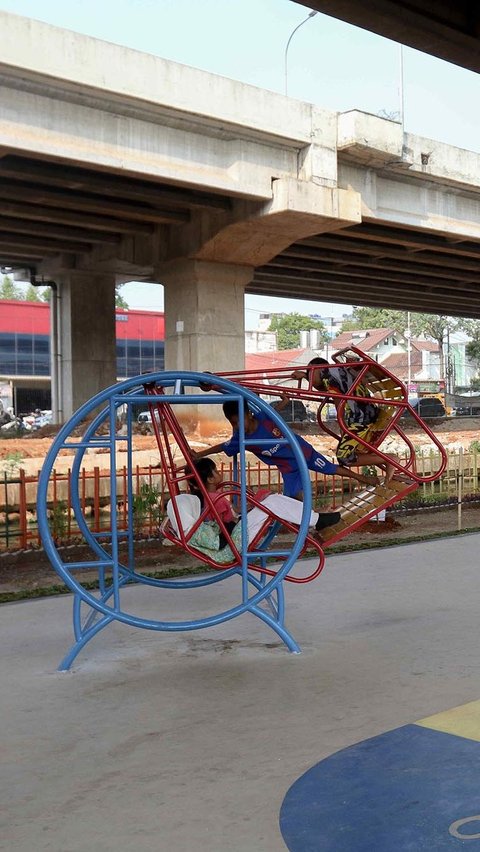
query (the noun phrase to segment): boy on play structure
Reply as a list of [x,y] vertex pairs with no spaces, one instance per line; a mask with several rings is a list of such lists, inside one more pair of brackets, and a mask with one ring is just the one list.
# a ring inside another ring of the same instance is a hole
[[[389,484],[395,472],[395,466],[386,462],[373,451],[364,446],[356,437],[370,443],[376,434],[383,430],[382,421],[383,412],[373,399],[368,399],[371,395],[365,383],[359,383],[352,392],[353,396],[363,397],[364,401],[348,400],[345,405],[343,415],[346,426],[353,435],[343,432],[340,436],[336,452],[337,459],[341,464],[349,467],[353,465],[375,465],[385,470],[385,485]],[[308,367],[314,368],[308,371],[297,370],[292,373],[292,378],[302,380],[311,377],[312,387],[324,393],[330,391],[334,394],[349,394],[356,377],[356,371],[349,369],[348,362],[344,364],[331,364],[324,358],[316,357],[309,362]],[[337,410],[340,404],[339,399],[332,395],[331,399]]]
[[[244,421],[245,436],[249,439],[247,450],[266,464],[276,466],[282,475],[284,486],[284,495],[301,501],[303,495],[300,470],[292,448],[289,444],[282,443],[283,437],[282,432],[270,418],[261,412],[255,413],[245,406]],[[300,436],[294,435],[300,447],[309,470],[329,475],[337,475],[352,479],[368,485],[378,484],[378,477],[359,474],[347,468],[329,461]],[[233,432],[231,439],[199,452],[192,454],[195,462],[206,456],[221,452],[231,457],[239,453],[240,449],[239,428],[239,406],[236,400],[224,402],[223,413],[232,426]],[[272,443],[268,445],[250,443],[251,439],[271,439]],[[279,439],[275,444],[273,439]]]

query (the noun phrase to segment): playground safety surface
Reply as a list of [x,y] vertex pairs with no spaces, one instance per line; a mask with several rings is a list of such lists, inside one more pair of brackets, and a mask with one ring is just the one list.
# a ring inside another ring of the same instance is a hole
[[[474,849],[480,824],[470,796],[479,788],[478,756],[470,752],[480,746],[480,704],[449,714],[445,712],[478,700],[478,558],[480,533],[449,539],[328,557],[324,573],[311,587],[287,587],[287,624],[304,652],[292,656],[260,621],[248,615],[202,632],[161,634],[113,624],[93,639],[68,673],[56,673],[56,666],[71,643],[71,597],[59,597],[6,605],[1,610],[0,712],[3,753],[0,799],[5,809],[0,836],[7,852],[131,852],[279,852],[287,848],[294,852],[373,850],[377,852],[454,848],[466,843]],[[177,616],[190,618],[213,599],[224,608],[232,601],[234,579],[200,591],[170,592]],[[137,611],[155,612],[161,592],[143,587],[126,591]],[[436,755],[435,784],[431,778],[431,755]],[[414,773],[420,781],[414,788],[405,783]],[[449,778],[447,787],[437,784],[443,773]]]

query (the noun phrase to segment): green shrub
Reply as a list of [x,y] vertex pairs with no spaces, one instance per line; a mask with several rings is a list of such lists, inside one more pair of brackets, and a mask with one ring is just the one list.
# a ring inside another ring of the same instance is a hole
[[133,521],[134,529],[136,534],[140,533],[148,518],[154,524],[158,524],[161,517],[161,492],[155,487],[144,483],[140,488],[139,493],[133,497]]
[[59,501],[54,504],[49,517],[49,527],[55,544],[57,544],[66,537],[67,529],[67,506],[65,501]]
[[22,461],[24,457],[23,453],[19,451],[12,451],[7,453],[5,457],[1,463],[1,468],[8,478],[12,477],[17,473]]

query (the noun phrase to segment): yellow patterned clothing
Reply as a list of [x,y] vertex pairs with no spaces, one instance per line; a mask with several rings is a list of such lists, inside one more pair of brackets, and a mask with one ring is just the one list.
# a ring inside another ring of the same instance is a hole
[[[349,430],[370,444],[377,433],[383,428],[379,421],[383,419],[377,405],[373,402],[358,402],[354,400],[348,400],[345,405],[343,415],[345,423]],[[327,370],[322,382],[324,389],[339,393],[348,394],[355,379],[355,372],[344,367],[334,367]],[[358,456],[369,451],[358,440],[347,433],[343,433],[337,447],[336,454],[338,462],[345,466],[354,465],[358,460]],[[360,383],[353,391],[353,395],[366,398],[370,397],[370,392],[365,384]]]
[[[364,447],[356,438],[346,433],[343,433],[338,444],[336,451],[336,456],[339,464],[346,466],[352,465],[358,461],[358,456],[364,453],[368,452],[368,448]],[[353,423],[348,426],[350,431],[370,444],[378,432],[378,429],[375,423],[368,426]]]

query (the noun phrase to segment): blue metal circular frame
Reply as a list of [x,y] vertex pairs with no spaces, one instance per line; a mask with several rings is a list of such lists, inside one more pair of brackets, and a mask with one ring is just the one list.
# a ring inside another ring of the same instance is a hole
[[[177,395],[176,388],[195,387],[212,381],[212,374],[165,371],[131,378],[110,387],[95,396],[82,406],[62,428],[54,441],[43,466],[39,480],[37,508],[39,530],[45,550],[55,570],[75,595],[74,621],[77,644],[67,658],[69,664],[78,651],[99,629],[114,620],[138,627],[162,631],[187,631],[216,625],[248,611],[255,614],[276,630],[292,651],[299,651],[298,646],[283,625],[284,609],[282,582],[301,552],[308,532],[311,509],[311,484],[306,462],[294,434],[275,409],[245,388],[224,378],[215,376],[215,385],[223,390],[217,397],[238,400],[241,424],[246,405],[267,415],[276,425],[291,447],[300,470],[304,496],[302,518],[297,537],[283,564],[272,579],[258,578],[249,568],[246,523],[242,528],[242,565],[194,580],[160,580],[146,577],[120,562],[118,556],[118,530],[114,524],[113,511],[111,531],[113,555],[105,549],[89,529],[82,512],[78,485],[81,465],[85,452],[91,446],[99,426],[106,420],[110,422],[110,435],[101,439],[109,444],[112,475],[116,476],[114,461],[116,442],[120,439],[115,435],[116,409],[123,404],[129,405],[128,427],[126,439],[130,461],[132,429],[131,405],[138,401],[152,402],[152,397],[146,395],[143,386],[147,383],[158,383],[165,389],[173,388],[173,398]],[[96,597],[72,576],[68,563],[63,561],[50,531],[47,512],[48,487],[58,453],[66,446],[74,450],[75,456],[72,468],[72,505],[80,531],[98,559],[90,564],[92,569],[98,568],[102,577],[106,566],[118,571],[117,581],[107,588],[101,585],[101,597]],[[128,612],[121,608],[119,591],[129,582],[171,589],[196,588],[218,582],[235,574],[242,575],[242,601],[235,606],[211,616],[185,621],[153,620]],[[73,431],[89,414],[100,408],[100,412],[87,427],[79,444],[67,443]],[[104,618],[92,625],[92,615],[86,628],[80,624],[80,605],[83,601]],[[216,397],[193,394],[188,394],[188,401],[193,404],[212,404]],[[241,514],[245,518],[247,509],[244,474],[241,478]],[[272,616],[259,606],[265,599],[272,605],[272,592],[278,593]],[[245,433],[240,429],[240,464],[244,472],[245,456]],[[186,398],[182,393],[172,404]],[[253,585],[253,594],[249,596],[248,587]],[[113,597],[113,604],[107,603]]]

